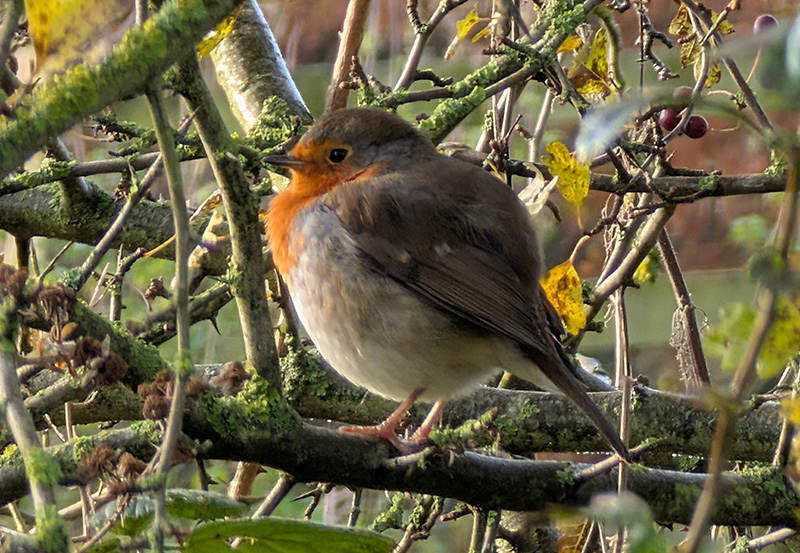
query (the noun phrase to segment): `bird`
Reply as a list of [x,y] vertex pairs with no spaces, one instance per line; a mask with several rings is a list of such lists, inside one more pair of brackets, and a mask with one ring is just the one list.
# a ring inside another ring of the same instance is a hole
[[[339,430],[383,438],[405,453],[425,445],[448,400],[471,392],[503,369],[547,389],[557,389],[578,405],[616,452],[626,460],[629,452],[610,422],[588,396],[558,338],[560,324],[538,281],[545,267],[529,213],[509,185],[476,165],[440,154],[430,140],[400,116],[377,108],[342,108],[322,116],[287,153],[268,154],[263,161],[290,170],[290,185],[271,199],[267,214],[266,232],[275,266],[284,280],[300,322],[324,359],[346,379],[382,396],[401,402],[392,415],[376,426],[348,426]],[[409,441],[396,436],[398,425],[418,399],[435,403]]]

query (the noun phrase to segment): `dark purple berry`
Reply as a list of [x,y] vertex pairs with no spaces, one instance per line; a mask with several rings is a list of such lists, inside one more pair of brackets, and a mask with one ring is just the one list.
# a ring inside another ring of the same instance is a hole
[[762,14],[756,18],[754,23],[753,28],[755,34],[760,34],[765,33],[777,27],[779,22],[772,15],[766,14]]
[[693,91],[692,87],[686,86],[679,86],[674,90],[673,94],[673,98],[677,100],[688,100],[691,96]]
[[697,115],[692,115],[688,120],[684,130],[685,134],[690,138],[697,139],[703,137],[708,130],[708,122],[704,117]]
[[659,119],[659,123],[665,130],[670,131],[676,128],[680,121],[680,117],[678,113],[674,110],[670,108],[665,108],[660,112]]
[[691,98],[693,91],[692,87],[686,86],[679,86],[674,90],[673,94],[673,98],[679,101],[684,104],[688,104]]

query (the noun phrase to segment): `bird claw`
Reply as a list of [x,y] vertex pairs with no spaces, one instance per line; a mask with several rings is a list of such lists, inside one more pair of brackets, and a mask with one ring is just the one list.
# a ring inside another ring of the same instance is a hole
[[343,426],[339,428],[339,431],[344,433],[375,437],[388,442],[398,450],[403,455],[408,455],[417,452],[421,450],[430,443],[428,435],[418,436],[419,430],[408,440],[401,438],[395,433],[395,429],[389,425],[380,424],[372,426]]

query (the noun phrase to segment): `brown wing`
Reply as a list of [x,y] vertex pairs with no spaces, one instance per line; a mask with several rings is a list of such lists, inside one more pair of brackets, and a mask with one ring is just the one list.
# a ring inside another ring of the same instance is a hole
[[477,168],[437,155],[437,163],[450,164],[444,173],[450,177],[435,188],[407,181],[408,175],[388,175],[363,182],[355,181],[336,187],[324,200],[337,214],[357,245],[375,265],[375,270],[384,273],[427,298],[436,305],[482,327],[493,330],[517,342],[536,355],[557,356],[550,330],[552,325],[544,311],[538,277],[540,262],[535,236],[526,211],[511,190],[498,180]]
[[408,174],[390,174],[364,182],[354,181],[339,186],[326,195],[325,203],[334,210],[365,257],[377,271],[387,275],[430,300],[433,304],[481,327],[489,329],[517,342],[553,383],[582,409],[621,456],[627,458],[627,450],[614,428],[588,396],[576,376],[574,367],[553,335],[561,328],[538,283],[540,261],[534,233],[525,210],[510,190],[491,176],[442,156],[441,163],[448,164],[447,179],[435,188],[408,181]]
[[495,254],[470,245],[434,249],[411,253],[384,238],[365,233],[353,235],[360,249],[374,261],[377,270],[391,277],[430,300],[434,304],[472,323],[503,335],[517,342],[529,350],[543,356],[557,356],[551,337],[542,337],[542,332],[549,333],[550,326],[537,311],[530,284],[522,283],[507,263]]

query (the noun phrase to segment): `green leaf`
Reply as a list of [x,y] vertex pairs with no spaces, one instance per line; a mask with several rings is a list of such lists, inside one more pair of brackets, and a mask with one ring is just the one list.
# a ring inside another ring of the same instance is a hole
[[663,553],[669,550],[663,534],[657,531],[650,508],[642,498],[630,492],[625,492],[619,495],[609,493],[595,495],[588,509],[590,517],[610,527],[628,527],[628,553]]
[[214,553],[233,550],[227,544],[227,540],[238,537],[245,539],[236,552],[253,553],[390,553],[394,545],[392,540],[369,531],[328,526],[280,518],[223,520],[204,523],[197,526],[187,537],[183,551],[187,553]]
[[241,516],[248,509],[247,505],[229,498],[225,495],[219,493],[185,489],[172,489],[167,492],[167,510],[169,514],[179,517],[198,520],[212,520],[226,517]]
[[122,543],[120,539],[116,538],[110,538],[112,539],[107,539],[101,542],[89,549],[86,553],[109,553],[119,551]]
[[736,218],[731,224],[729,231],[729,238],[732,243],[738,246],[751,250],[762,247],[766,241],[769,234],[769,228],[763,216],[758,214],[752,214]]
[[755,316],[753,307],[740,303],[736,303],[720,310],[720,322],[710,328],[705,337],[706,350],[709,355],[720,358],[723,370],[734,370],[744,354],[745,348]]
[[[781,296],[776,305],[773,325],[766,338],[758,357],[758,373],[761,378],[769,378],[781,371],[800,348],[800,308],[796,302],[785,296]],[[706,335],[705,345],[708,355],[722,358],[722,368],[730,370],[736,369],[741,361],[748,343],[755,318],[755,308],[742,304],[735,304],[720,311],[720,322],[712,327]]]

